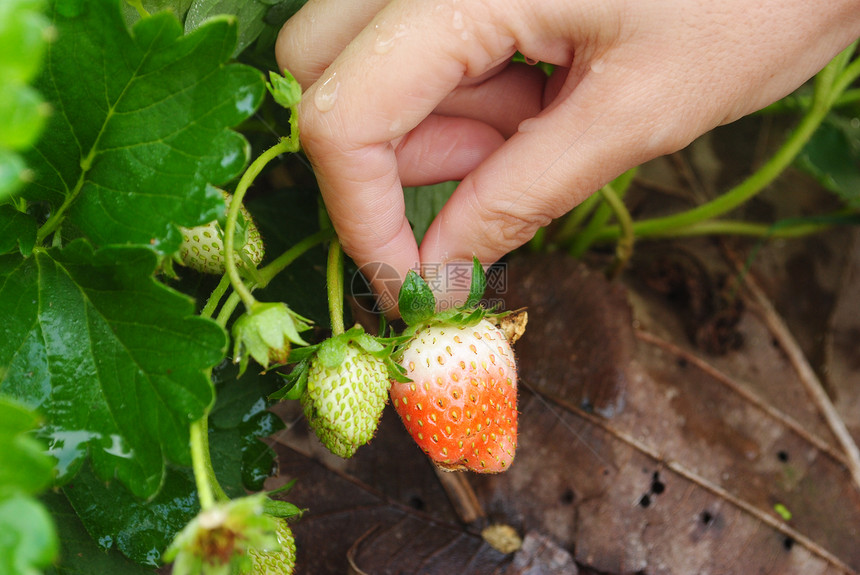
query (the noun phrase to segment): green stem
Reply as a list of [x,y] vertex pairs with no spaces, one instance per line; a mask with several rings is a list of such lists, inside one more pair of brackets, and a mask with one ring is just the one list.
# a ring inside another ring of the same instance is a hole
[[332,238],[329,249],[327,265],[327,283],[328,301],[332,330],[332,334],[336,336],[344,333],[343,304],[343,254],[339,240],[336,236]]
[[[583,230],[574,236],[568,251],[573,257],[580,258],[592,244],[596,235],[603,229],[611,216],[619,211],[608,204],[604,193],[594,194],[604,201],[597,208],[591,219]],[[634,168],[625,172],[604,187],[611,187],[610,194],[615,197],[623,198],[637,173],[638,168]],[[627,212],[626,207],[622,209]]]
[[[640,221],[634,224],[634,232],[637,237],[652,237],[674,235],[678,230],[716,218],[742,205],[760,192],[773,181],[791,164],[807,143],[829,112],[832,104],[853,78],[860,74],[860,64],[857,60],[845,66],[844,54],[849,54],[855,49],[853,45],[828,64],[816,78],[815,92],[811,106],[787,139],[768,161],[741,183],[713,200],[692,209],[673,215]],[[620,226],[607,226],[599,235],[602,239],[619,237],[621,232]]]
[[[802,237],[823,231],[832,227],[835,223],[829,222],[799,222],[788,225],[781,225],[757,223],[735,220],[713,220],[698,223],[682,228],[667,230],[664,235],[658,234],[650,236],[651,238],[672,237],[687,237],[713,235],[731,235],[755,237],[790,238]],[[595,238],[595,242],[603,243],[617,239],[614,235],[605,230]]]
[[554,243],[565,245],[578,231],[583,222],[588,218],[601,202],[601,196],[598,194],[592,194],[572,210],[568,214],[565,218],[560,230],[555,234]]
[[[190,441],[193,471],[201,507],[204,511],[210,508],[215,504],[215,499],[210,478],[211,461],[209,457],[207,446],[208,424],[208,419],[205,415],[190,425]],[[209,466],[205,463],[209,460]]]
[[289,139],[283,138],[276,144],[258,156],[245,171],[236,188],[228,210],[224,233],[225,253],[225,268],[234,291],[238,293],[246,307],[250,309],[256,301],[250,290],[245,284],[240,276],[236,262],[236,257],[234,251],[234,238],[237,219],[244,196],[250,186],[266,165],[280,154],[294,151],[294,144],[292,134]]
[[224,274],[216,287],[212,292],[207,302],[199,314],[204,317],[211,317],[230,285],[230,279],[226,274]]
[[616,246],[616,256],[613,262],[607,271],[607,275],[610,279],[614,279],[626,265],[633,253],[633,249],[635,238],[633,230],[633,221],[631,216],[620,196],[616,193],[611,185],[607,185],[599,190],[606,203],[614,213],[622,232]]

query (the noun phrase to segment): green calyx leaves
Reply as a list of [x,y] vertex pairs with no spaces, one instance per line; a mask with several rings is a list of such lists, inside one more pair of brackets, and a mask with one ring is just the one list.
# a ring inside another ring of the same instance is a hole
[[251,562],[248,552],[252,549],[275,551],[280,549],[277,533],[277,519],[263,511],[267,495],[260,493],[216,505],[199,513],[177,536],[165,554],[165,560],[174,563],[172,572],[176,575],[223,575],[248,572]]
[[292,371],[284,376],[288,383],[281,389],[270,395],[270,399],[282,399],[295,400],[299,399],[307,386],[308,371],[312,360],[317,357],[326,368],[335,368],[343,362],[349,346],[359,347],[363,352],[384,360],[390,377],[399,381],[403,377],[403,369],[390,358],[396,344],[405,341],[404,337],[387,338],[375,337],[366,333],[361,325],[356,325],[340,335],[333,336],[318,344],[295,349],[290,354],[288,362],[296,364]]
[[299,104],[302,94],[301,86],[289,71],[284,70],[283,76],[274,72],[270,72],[270,81],[267,85],[267,88],[277,103],[287,109],[293,109]]
[[455,309],[436,312],[436,299],[426,281],[414,270],[409,271],[399,293],[398,300],[399,309],[402,319],[411,328],[432,322],[445,321],[456,323],[475,323],[481,319],[486,311],[479,305],[486,289],[486,277],[482,266],[477,258],[473,258],[473,267],[469,294],[463,305]]
[[291,344],[308,345],[301,337],[299,333],[310,328],[309,320],[293,312],[285,303],[279,302],[268,303],[264,302],[257,302],[246,313],[236,320],[233,326],[234,350],[234,362],[240,363],[240,374],[245,372],[250,356],[266,370],[273,364],[286,364],[290,354]]

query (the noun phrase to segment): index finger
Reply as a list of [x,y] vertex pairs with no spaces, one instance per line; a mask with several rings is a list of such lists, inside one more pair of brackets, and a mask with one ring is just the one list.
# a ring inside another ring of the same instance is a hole
[[345,250],[360,265],[380,261],[392,266],[402,279],[419,261],[418,249],[404,211],[404,202],[393,142],[407,133],[428,116],[442,99],[459,85],[464,76],[480,74],[510,57],[514,50],[514,38],[497,33],[497,27],[476,23],[475,15],[466,12],[466,2],[461,12],[455,4],[395,1],[383,9],[341,53],[323,74],[305,93],[299,114],[303,146],[314,167],[323,197]]

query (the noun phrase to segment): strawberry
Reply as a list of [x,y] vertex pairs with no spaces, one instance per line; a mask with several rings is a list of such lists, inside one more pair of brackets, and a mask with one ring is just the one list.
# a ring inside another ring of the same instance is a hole
[[[201,273],[220,274],[225,273],[224,252],[224,232],[218,220],[192,228],[182,228],[183,240],[179,252],[179,262]],[[240,206],[240,215],[237,221],[237,233],[241,236],[234,244],[240,247],[235,250],[238,257],[237,265],[256,267],[262,261],[264,253],[263,243],[257,227],[246,207]],[[228,208],[233,196],[222,190]]]
[[502,472],[513,462],[517,441],[517,374],[513,351],[503,332],[485,318],[476,324],[430,323],[419,328],[411,339],[401,347],[395,359],[404,369],[409,382],[393,381],[390,393],[395,408],[407,429],[420,448],[442,469],[453,471],[466,469],[482,473]]
[[277,539],[280,549],[273,551],[264,550],[256,548],[249,548],[248,553],[251,560],[251,568],[246,572],[253,575],[293,575],[296,559],[296,546],[294,537],[285,519],[278,518],[276,528]]
[[326,356],[318,354],[312,359],[308,372],[306,389],[301,398],[305,415],[311,427],[322,442],[333,453],[343,458],[350,458],[358,448],[372,439],[382,412],[387,401],[389,384],[388,371],[384,360],[374,356],[355,345],[347,345],[342,359],[339,363],[327,362]]

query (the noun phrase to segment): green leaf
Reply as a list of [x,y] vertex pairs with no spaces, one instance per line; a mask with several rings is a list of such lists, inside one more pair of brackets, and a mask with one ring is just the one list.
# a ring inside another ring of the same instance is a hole
[[[48,507],[57,527],[60,543],[60,553],[59,564],[45,570],[45,575],[85,575],[104,574],[141,575],[154,573],[154,569],[141,566],[128,559],[117,550],[113,538],[102,538],[103,546],[91,537],[65,496],[60,492],[48,492],[42,496],[42,502]],[[112,547],[105,550],[105,546]]]
[[36,223],[33,217],[16,209],[11,204],[0,205],[0,254],[5,254],[17,250],[23,255],[27,256],[31,253],[35,245],[37,228]]
[[435,297],[427,283],[414,270],[410,270],[407,274],[398,296],[399,311],[403,320],[410,326],[423,322],[430,318],[435,313]]
[[236,44],[236,21],[224,18],[211,20],[185,37],[175,15],[163,13],[139,20],[131,32],[126,28],[116,0],[79,0],[76,5],[58,0],[53,18],[59,39],[49,49],[47,65],[36,85],[58,111],[50,120],[46,134],[27,159],[35,173],[33,182],[21,192],[27,199],[48,201],[55,209],[45,233],[54,231],[62,221],[64,234],[70,237],[85,236],[97,245],[132,243],[150,245],[164,253],[174,253],[182,240],[178,226],[193,227],[214,220],[223,204],[221,194],[206,184],[220,185],[236,177],[246,164],[250,150],[244,137],[228,129],[249,117],[262,100],[265,89],[261,72],[247,66],[226,63]]
[[115,549],[136,563],[155,567],[160,565],[162,554],[174,537],[196,514],[199,508],[192,472],[186,468],[169,468],[162,488],[154,498],[147,501],[136,497],[122,486],[106,483],[97,476],[90,466],[84,466],[73,483],[62,489],[87,531],[103,551]]
[[6,319],[0,326],[0,390],[43,412],[46,422],[39,434],[48,441],[50,453],[58,459],[59,483],[70,480],[89,451],[96,471],[104,478],[116,476],[141,498],[153,495],[161,484],[167,460],[188,464],[188,425],[201,416],[213,401],[213,389],[204,371],[224,358],[227,334],[212,321],[193,315],[193,301],[156,282],[151,276],[157,262],[153,250],[131,246],[117,246],[95,251],[82,239],[62,249],[41,250],[25,260],[17,256],[0,256],[0,315]]
[[38,573],[37,568],[48,566],[53,560],[57,553],[59,545],[52,519],[43,506],[36,500],[28,496],[18,495],[0,500],[0,575],[34,575]]
[[258,374],[247,372],[237,380],[237,367],[231,362],[224,362],[212,372],[218,399],[210,415],[210,447],[218,481],[230,496],[244,495],[247,490],[256,491],[263,488],[263,481],[271,475],[275,464],[275,452],[260,440],[284,428],[283,421],[268,410],[271,404],[266,397],[281,384],[281,378],[275,374]]
[[813,135],[797,159],[798,166],[813,176],[827,189],[835,193],[848,205],[855,208],[860,207],[860,122],[855,118],[848,119],[832,112]]
[[477,307],[483,297],[486,288],[486,278],[483,267],[478,259],[474,256],[473,261],[473,267],[469,295],[463,307],[467,309]]
[[420,243],[431,223],[455,190],[459,182],[455,181],[450,181],[434,185],[404,188],[404,197],[407,217],[412,226],[416,241]]
[[185,28],[186,34],[197,29],[209,19],[221,15],[234,16],[238,23],[238,42],[233,52],[233,56],[237,56],[258,37],[265,27],[264,17],[269,8],[266,4],[258,0],[193,0],[188,11],[185,21]]
[[[63,491],[80,514],[80,520],[104,551],[117,550],[139,564],[158,566],[164,551],[176,535],[196,514],[199,509],[194,479],[190,469],[169,466],[161,490],[152,500],[141,500],[123,486],[101,480],[88,465],[84,467],[71,485],[66,486]],[[263,376],[247,373],[237,380],[237,367],[228,360],[213,369],[212,378],[217,390],[217,401],[210,414],[210,450],[219,482],[228,494],[235,497],[245,495],[248,489],[257,490],[262,487],[261,475],[270,476],[274,463],[274,452],[258,439],[279,430],[283,425],[279,418],[267,410],[270,404],[265,398],[281,381],[274,375]],[[84,573],[124,573],[124,571],[95,571]]]

